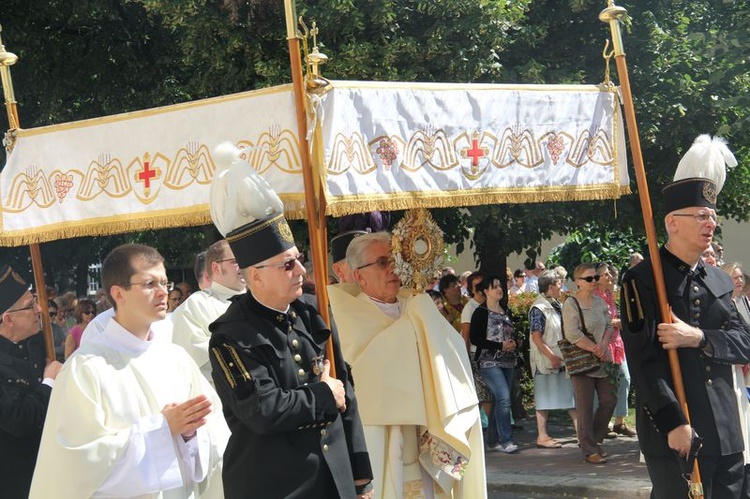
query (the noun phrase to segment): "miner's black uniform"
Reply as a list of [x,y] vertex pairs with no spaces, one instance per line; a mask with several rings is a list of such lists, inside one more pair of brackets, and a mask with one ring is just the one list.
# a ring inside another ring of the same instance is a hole
[[[286,314],[261,306],[249,292],[235,298],[226,313],[211,325],[210,356],[213,378],[232,434],[224,455],[223,474],[224,491],[227,498],[356,498],[354,480],[373,478],[352,384],[342,357],[336,332],[331,333],[306,297],[294,301]],[[330,387],[318,380],[326,342],[333,333],[337,377],[345,382],[347,409],[339,414]]]
[[50,387],[41,383],[45,366],[45,352],[41,333],[15,343],[0,335],[0,496],[5,499],[27,499],[39,448],[42,431],[51,391]]
[[[703,447],[698,456],[706,498],[739,497],[743,482],[742,463],[743,439],[733,381],[734,364],[747,364],[750,360],[750,333],[739,317],[731,298],[733,288],[732,281],[726,273],[699,261],[695,270],[662,247],[661,254],[669,305],[680,320],[702,329],[709,348],[680,348],[678,352],[692,428],[703,438]],[[625,343],[629,369],[636,386],[637,429],[640,446],[646,460],[653,485],[652,497],[687,497],[687,482],[680,476],[676,454],[667,445],[667,434],[673,429],[688,422],[677,401],[669,368],[667,351],[662,348],[656,332],[657,325],[661,322],[650,260],[646,260],[624,274],[621,296],[622,335]]]

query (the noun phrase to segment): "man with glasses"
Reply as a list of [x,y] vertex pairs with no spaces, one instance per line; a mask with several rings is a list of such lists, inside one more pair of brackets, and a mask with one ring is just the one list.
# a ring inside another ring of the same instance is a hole
[[211,381],[211,367],[208,354],[208,348],[210,336],[209,325],[226,311],[230,303],[230,298],[245,292],[245,283],[232,250],[226,240],[221,240],[212,244],[206,251],[206,269],[210,283],[209,288],[191,294],[172,314],[173,327],[173,341],[184,348],[189,353],[206,377]]
[[[211,213],[213,221],[228,242],[247,285],[248,292],[234,298],[227,311],[212,324],[209,348],[213,379],[224,406],[224,411],[231,433],[224,460],[223,482],[227,498],[287,497],[304,498],[370,498],[372,476],[351,377],[340,351],[337,332],[327,327],[308,297],[302,297],[302,285],[306,272],[278,196],[253,169],[240,159],[238,150],[233,145],[221,145],[215,152],[217,168],[211,187]],[[327,341],[333,341],[334,359],[324,358]],[[331,376],[330,367],[335,361],[336,377]]]
[[413,295],[412,290],[401,287],[401,281],[394,271],[395,262],[392,254],[391,235],[385,231],[356,237],[347,248],[347,260],[358,286],[328,286],[331,306],[342,335],[342,349],[357,376],[357,391],[365,434],[373,468],[375,497],[386,499],[396,497],[486,497],[483,443],[480,416],[465,342],[438,311],[428,293]]
[[54,361],[46,365],[44,345],[40,331],[40,307],[23,279],[5,264],[0,270],[0,450],[0,489],[4,498],[22,499],[28,496],[40,440],[53,382],[62,366],[59,362]]
[[82,344],[60,374],[51,398],[30,494],[31,498],[128,497],[197,498],[207,486],[206,478],[220,462],[226,439],[226,431],[216,394],[184,350],[168,342],[156,340],[152,324],[166,316],[168,291],[172,286],[167,280],[162,256],[152,247],[128,243],[116,248],[104,259],[101,279],[116,313],[101,334]]
[[[688,486],[681,474],[692,471],[685,461],[700,446],[695,434],[702,438],[702,447],[697,455],[705,496],[716,498],[740,497],[743,485],[743,437],[733,383],[733,364],[746,364],[750,359],[750,331],[743,325],[731,300],[733,285],[727,274],[701,261],[701,255],[711,244],[717,224],[716,210],[717,196],[723,184],[725,163],[735,159],[721,140],[700,136],[681,161],[674,181],[662,190],[668,239],[660,251],[665,286],[672,317],[670,322],[663,322],[657,302],[652,264],[649,259],[627,271],[623,278],[621,301],[622,324],[628,364],[636,388],[637,433],[653,485],[652,497],[688,497]],[[677,400],[668,361],[667,350],[676,350],[679,358],[688,406],[690,423]],[[721,174],[714,180],[709,170]]]

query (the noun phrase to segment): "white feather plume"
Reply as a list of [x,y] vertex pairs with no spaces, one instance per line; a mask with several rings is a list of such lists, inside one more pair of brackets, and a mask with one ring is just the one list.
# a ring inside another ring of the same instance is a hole
[[262,219],[274,214],[283,212],[283,203],[275,192],[263,177],[259,174],[245,161],[241,160],[241,151],[230,142],[224,142],[215,148],[213,156],[216,167],[210,190],[210,211],[211,217],[218,230],[225,236],[231,231],[258,219]]
[[724,139],[717,137],[712,138],[706,133],[696,138],[693,144],[680,161],[674,177],[674,181],[690,178],[707,178],[713,180],[717,186],[717,193],[721,191],[726,179],[726,168],[731,168],[737,166],[737,161],[727,145]]

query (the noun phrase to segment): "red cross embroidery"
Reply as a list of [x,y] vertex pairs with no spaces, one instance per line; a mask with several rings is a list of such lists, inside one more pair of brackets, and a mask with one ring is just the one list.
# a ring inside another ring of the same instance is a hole
[[157,170],[150,170],[150,164],[148,160],[144,161],[143,170],[138,173],[138,180],[143,181],[145,189],[150,189],[150,183],[151,179],[157,177]]
[[479,159],[488,153],[487,149],[480,147],[478,138],[473,138],[471,142],[472,147],[463,150],[465,156],[471,157],[472,161],[472,167],[477,167],[479,164]]

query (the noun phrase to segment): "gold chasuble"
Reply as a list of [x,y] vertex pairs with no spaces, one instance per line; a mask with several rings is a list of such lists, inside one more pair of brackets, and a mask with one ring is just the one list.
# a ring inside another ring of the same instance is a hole
[[434,498],[473,499],[487,497],[482,431],[470,366],[463,340],[438,312],[431,297],[426,294],[413,295],[404,288],[399,295],[400,318],[393,319],[380,310],[355,284],[340,284],[328,287],[333,315],[339,330],[343,354],[351,365],[358,402],[374,476],[375,497],[386,499],[403,498]]

